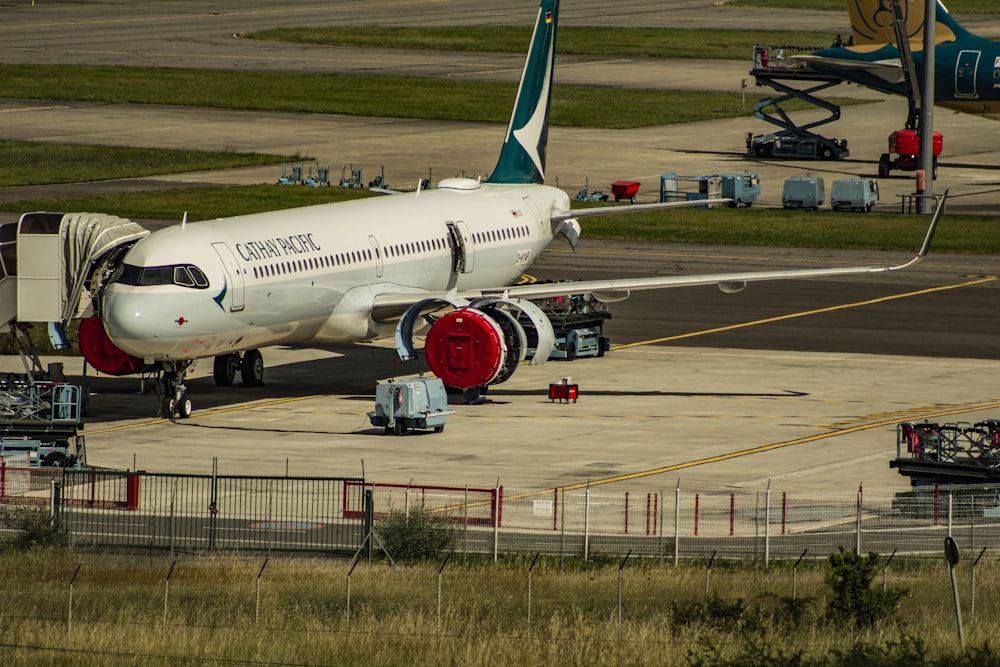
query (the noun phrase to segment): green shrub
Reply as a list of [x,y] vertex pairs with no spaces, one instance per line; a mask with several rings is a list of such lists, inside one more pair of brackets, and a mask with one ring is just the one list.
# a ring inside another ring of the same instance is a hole
[[438,514],[423,506],[412,508],[407,512],[392,511],[383,519],[377,522],[377,531],[383,547],[392,559],[405,561],[417,561],[431,559],[454,544],[457,534],[456,528],[446,516]]
[[7,527],[18,531],[16,536],[10,541],[3,543],[2,547],[20,551],[29,551],[37,549],[61,549],[66,546],[67,535],[61,520],[58,516],[52,516],[46,508],[2,506],[0,510],[0,521]]
[[906,593],[905,589],[895,588],[884,591],[871,588],[871,583],[877,573],[879,555],[873,552],[864,557],[840,548],[838,553],[829,555],[831,570],[825,577],[825,582],[833,591],[833,598],[829,601],[827,609],[827,618],[836,623],[852,622],[859,628],[869,627],[879,621],[889,617],[896,609],[899,602]]

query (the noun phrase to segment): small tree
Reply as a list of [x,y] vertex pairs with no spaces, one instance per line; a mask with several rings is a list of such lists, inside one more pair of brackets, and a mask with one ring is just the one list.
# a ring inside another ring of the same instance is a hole
[[420,506],[411,509],[407,512],[392,510],[389,515],[377,523],[377,530],[383,546],[392,558],[399,560],[425,560],[433,558],[439,553],[453,545],[457,532],[455,527],[446,516],[434,512],[426,507]]
[[877,573],[879,555],[872,551],[866,558],[847,551],[841,547],[838,553],[830,555],[829,559],[831,570],[825,577],[825,583],[833,589],[834,596],[827,605],[827,618],[835,622],[852,622],[859,628],[868,627],[892,614],[895,610],[900,600],[906,593],[905,589],[895,588],[884,591],[872,588],[871,584]]

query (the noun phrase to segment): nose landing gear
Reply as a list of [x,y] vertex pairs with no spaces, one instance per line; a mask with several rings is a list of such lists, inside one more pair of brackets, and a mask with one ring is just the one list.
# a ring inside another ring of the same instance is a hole
[[192,401],[187,397],[184,379],[187,369],[191,366],[191,361],[184,361],[167,364],[162,372],[162,381],[164,385],[164,392],[161,402],[161,416],[168,419],[185,419],[191,416],[193,409]]

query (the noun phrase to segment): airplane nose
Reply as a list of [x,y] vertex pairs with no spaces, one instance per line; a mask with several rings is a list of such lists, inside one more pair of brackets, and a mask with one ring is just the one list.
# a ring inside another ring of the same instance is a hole
[[148,295],[137,295],[111,284],[105,295],[102,309],[106,329],[112,341],[125,352],[138,357],[148,357],[155,356],[163,342],[163,331],[150,311],[156,300]]

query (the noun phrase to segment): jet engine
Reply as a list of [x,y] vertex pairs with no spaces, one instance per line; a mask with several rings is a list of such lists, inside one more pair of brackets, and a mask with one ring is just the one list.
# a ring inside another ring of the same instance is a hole
[[[507,381],[522,361],[529,360],[534,365],[545,363],[554,345],[554,332],[548,317],[531,301],[489,298],[477,300],[465,305],[439,300],[424,301],[410,307],[401,319],[397,331],[397,350],[403,360],[414,356],[411,336],[414,318],[423,313],[432,323],[426,337],[424,351],[430,370],[447,385],[461,389],[478,388]],[[443,315],[437,317],[431,309],[454,308]]]

